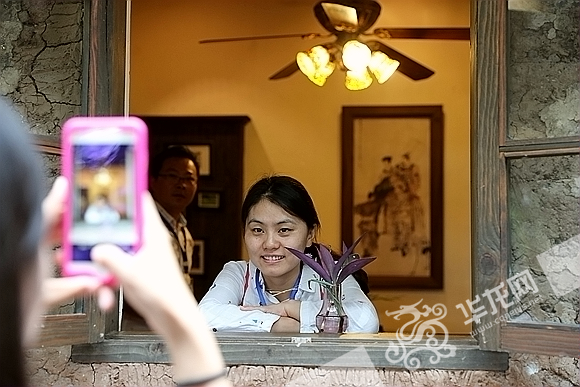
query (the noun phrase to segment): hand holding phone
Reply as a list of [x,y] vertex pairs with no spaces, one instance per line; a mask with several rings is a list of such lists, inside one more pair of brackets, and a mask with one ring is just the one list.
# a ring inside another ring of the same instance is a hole
[[147,189],[148,137],[146,124],[137,117],[75,117],[68,120],[63,127],[62,136],[62,167],[63,175],[68,178],[69,184],[68,200],[65,209],[63,223],[63,274],[68,276],[73,275],[92,275],[102,277],[103,281],[109,281],[113,277],[97,264],[93,263],[90,257],[92,247],[100,243],[111,243],[117,245],[127,252],[135,252],[142,245],[142,194]]

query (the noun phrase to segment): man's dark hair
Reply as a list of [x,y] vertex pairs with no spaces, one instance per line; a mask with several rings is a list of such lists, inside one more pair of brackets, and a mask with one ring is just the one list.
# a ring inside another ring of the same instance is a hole
[[173,145],[175,146],[170,146],[164,149],[152,158],[150,162],[149,169],[149,175],[155,178],[157,178],[165,161],[170,158],[185,158],[191,160],[194,164],[198,178],[199,176],[199,163],[196,156],[190,151],[187,147],[179,145]]

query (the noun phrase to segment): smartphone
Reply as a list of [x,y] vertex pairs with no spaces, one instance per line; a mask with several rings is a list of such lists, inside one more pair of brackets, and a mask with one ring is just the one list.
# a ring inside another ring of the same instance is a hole
[[100,243],[112,243],[131,253],[137,251],[141,247],[143,235],[142,196],[147,187],[148,149],[148,133],[146,124],[138,117],[73,117],[66,121],[62,129],[62,172],[69,182],[69,190],[63,218],[63,275],[89,275],[101,277],[105,282],[114,279],[104,268],[91,261],[90,252],[93,246]]

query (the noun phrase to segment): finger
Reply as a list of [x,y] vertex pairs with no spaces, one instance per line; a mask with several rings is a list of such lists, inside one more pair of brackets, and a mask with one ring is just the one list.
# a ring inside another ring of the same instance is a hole
[[165,226],[162,222],[158,211],[154,201],[149,192],[143,194],[143,222],[144,226],[143,229],[144,244],[155,241],[155,243],[160,243],[159,235],[167,235],[166,242],[162,242],[170,245],[170,239]]
[[245,311],[257,310],[261,310],[261,307],[257,306],[239,306],[240,310]]
[[100,244],[92,248],[91,253],[91,259],[95,262],[101,265],[116,276],[122,282],[125,277],[131,273],[130,267],[134,258],[134,257],[124,251],[118,246],[110,244]]
[[84,295],[94,293],[101,285],[100,280],[94,277],[84,276],[75,276],[77,277],[48,278],[43,281],[43,288],[42,297],[45,307],[57,306],[67,301]]
[[43,201],[42,206],[42,210],[46,220],[50,223],[55,221],[59,219],[59,215],[62,214],[67,197],[68,181],[65,177],[59,175],[54,182],[48,194]]
[[112,309],[115,304],[116,298],[114,290],[107,286],[103,286],[98,289],[97,294],[97,298],[98,304],[100,309],[104,311],[108,311]]
[[59,248],[58,248],[54,250],[53,258],[55,263],[60,267],[63,263],[64,259],[64,251]]

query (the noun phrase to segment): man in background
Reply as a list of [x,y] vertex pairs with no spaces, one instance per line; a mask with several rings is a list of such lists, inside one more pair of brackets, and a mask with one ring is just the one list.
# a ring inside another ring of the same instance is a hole
[[182,267],[185,280],[193,292],[193,283],[191,273],[194,241],[187,227],[187,223],[184,213],[186,208],[192,201],[197,190],[199,165],[195,155],[184,146],[172,146],[163,150],[152,159],[149,168],[149,190],[157,205],[161,217],[171,236],[174,249]]
[[[199,165],[195,155],[183,146],[171,146],[163,150],[151,159],[149,167],[149,190],[156,203],[158,210],[172,240],[172,245],[182,270],[184,280],[193,293],[193,282],[191,273],[194,241],[187,227],[187,222],[184,215],[185,209],[192,201],[197,190]],[[129,331],[146,331],[150,330],[145,321],[129,304],[125,303],[123,307],[122,330]]]

